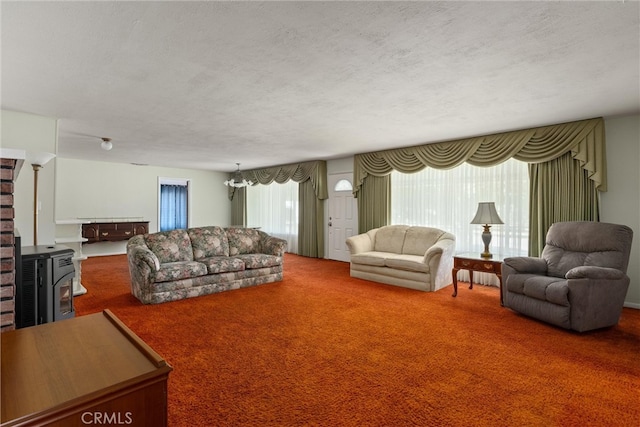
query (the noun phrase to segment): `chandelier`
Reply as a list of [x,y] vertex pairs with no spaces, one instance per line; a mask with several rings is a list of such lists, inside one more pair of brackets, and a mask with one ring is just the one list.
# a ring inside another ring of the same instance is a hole
[[238,169],[234,173],[231,179],[224,182],[224,185],[238,188],[245,187],[253,185],[253,181],[248,181],[244,179],[240,170],[240,163],[236,163]]

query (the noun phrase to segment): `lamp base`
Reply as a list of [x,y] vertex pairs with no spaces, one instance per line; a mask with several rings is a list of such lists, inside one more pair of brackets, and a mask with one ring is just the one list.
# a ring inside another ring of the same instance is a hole
[[481,257],[486,259],[490,259],[494,256],[489,252],[489,245],[491,241],[492,237],[490,230],[490,225],[486,224],[482,227],[484,227],[482,235],[482,239],[484,244],[484,250],[482,254],[481,252]]

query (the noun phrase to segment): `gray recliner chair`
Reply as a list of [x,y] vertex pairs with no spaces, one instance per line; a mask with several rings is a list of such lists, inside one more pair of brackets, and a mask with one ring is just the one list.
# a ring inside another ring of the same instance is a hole
[[505,306],[523,314],[564,328],[581,332],[615,325],[619,321],[630,280],[626,273],[630,255],[633,232],[628,226],[607,223],[578,221],[554,223],[548,230],[545,245],[540,258],[526,257],[516,257],[506,258],[502,267]]

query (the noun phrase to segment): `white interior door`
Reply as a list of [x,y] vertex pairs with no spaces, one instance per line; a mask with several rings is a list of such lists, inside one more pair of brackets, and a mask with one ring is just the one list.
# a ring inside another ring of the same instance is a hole
[[329,233],[328,258],[347,262],[351,261],[349,251],[346,245],[346,239],[351,236],[357,234],[358,225],[357,222],[357,204],[352,192],[352,173],[346,173],[342,174],[333,174],[328,176],[329,192],[329,211],[328,226]]

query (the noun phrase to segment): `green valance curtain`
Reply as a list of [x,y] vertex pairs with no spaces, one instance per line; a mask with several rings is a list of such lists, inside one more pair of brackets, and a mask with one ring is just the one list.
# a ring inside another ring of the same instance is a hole
[[[299,226],[298,243],[300,255],[324,258],[324,200],[328,198],[326,161],[313,161],[309,162],[246,171],[242,171],[242,177],[255,185],[259,184],[268,185],[274,182],[281,184],[291,180],[300,183],[299,196]],[[239,218],[246,218],[246,195],[237,188],[229,187],[229,197],[232,201],[232,219]],[[236,201],[236,197],[242,200]]]
[[379,195],[364,194],[365,183],[372,177],[385,177],[395,170],[405,173],[413,173],[428,167],[443,169],[453,168],[464,162],[477,166],[491,166],[503,162],[512,157],[531,164],[549,162],[567,153],[579,164],[588,180],[592,181],[595,191],[607,191],[604,122],[602,117],[587,120],[445,142],[355,155],[354,161],[354,197],[358,197],[359,219],[364,222],[359,225],[359,231],[363,232],[380,225],[370,222],[367,218],[375,217],[379,218],[390,217],[389,204],[384,201],[390,191],[377,184]]
[[[308,162],[246,171],[241,172],[243,178],[256,184],[268,185],[274,182],[281,184],[292,180],[299,183],[310,180],[317,198],[323,200],[328,198],[327,182],[326,163],[325,161]],[[229,196],[230,200],[234,200],[234,194],[238,188],[229,187]],[[234,173],[229,176],[233,177]]]
[[491,166],[503,162],[512,157],[528,163],[539,163],[554,159],[570,151],[573,157],[580,162],[600,191],[606,191],[606,166],[604,136],[604,123],[602,118],[587,120],[459,140],[356,155],[354,161],[354,196],[357,197],[363,183],[368,176],[385,176],[396,170],[405,173],[413,173],[428,167],[443,169],[453,168],[464,162],[477,166]]

